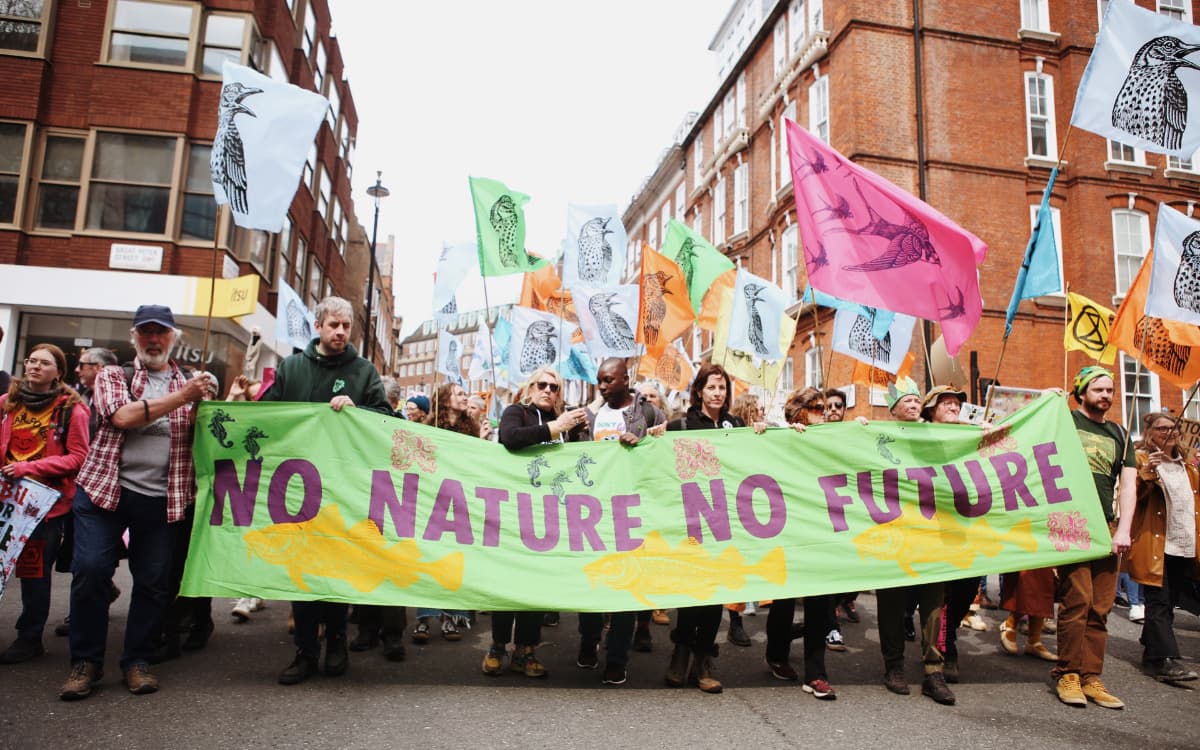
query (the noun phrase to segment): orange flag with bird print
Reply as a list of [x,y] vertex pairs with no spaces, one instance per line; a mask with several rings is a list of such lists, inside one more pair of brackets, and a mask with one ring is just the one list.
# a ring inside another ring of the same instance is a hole
[[643,245],[641,264],[640,301],[637,335],[637,341],[646,345],[646,353],[655,357],[661,356],[669,344],[684,333],[696,318],[690,302],[685,277],[678,265],[648,245]]
[[681,392],[687,392],[695,375],[695,370],[685,353],[677,346],[667,346],[660,356],[644,355],[639,360],[637,374],[648,379],[656,380],[670,390]]
[[1109,332],[1109,343],[1138,359],[1146,368],[1182,389],[1190,388],[1200,380],[1200,327],[1144,315],[1153,259],[1152,249],[1147,254],[1117,313]]

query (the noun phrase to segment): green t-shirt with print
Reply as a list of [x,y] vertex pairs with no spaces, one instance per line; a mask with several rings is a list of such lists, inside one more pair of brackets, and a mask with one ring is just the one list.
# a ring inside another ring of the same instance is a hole
[[[1098,495],[1107,521],[1112,522],[1115,517],[1114,501],[1116,480],[1121,472],[1113,467],[1120,463],[1122,467],[1136,468],[1136,455],[1126,431],[1111,420],[1099,424],[1075,409],[1072,414],[1080,441],[1092,472]],[[1123,454],[1118,454],[1123,443]]]

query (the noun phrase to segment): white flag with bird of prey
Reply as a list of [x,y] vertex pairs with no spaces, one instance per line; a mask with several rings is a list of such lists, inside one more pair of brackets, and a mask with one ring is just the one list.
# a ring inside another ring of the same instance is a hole
[[469,272],[477,262],[477,244],[473,241],[452,243],[444,242],[436,269],[432,301],[433,318],[441,325],[445,325],[457,317],[458,312],[456,292]]
[[275,338],[278,343],[288,344],[295,349],[304,350],[316,335],[315,326],[315,317],[307,308],[298,294],[280,277],[277,286],[278,295]]
[[1144,314],[1151,317],[1200,325],[1200,221],[1171,208],[1164,203],[1159,203],[1155,235],[1152,267]]
[[218,128],[211,148],[210,167],[215,199],[218,205],[229,204],[235,223],[242,227],[279,233],[296,192],[302,170],[319,127],[330,104],[324,97],[293,85],[274,81],[247,67],[224,61],[223,81],[218,104]]
[[835,315],[833,338],[833,351],[849,356],[882,370],[895,374],[902,365],[910,349],[916,317],[896,312],[885,334],[878,338],[874,335],[872,318],[863,314],[861,310],[852,308],[839,308]]
[[[1078,89],[1071,123],[1096,134],[1147,151],[1189,158],[1200,149],[1200,26],[1180,21],[1137,7],[1127,0],[1110,0],[1094,48]],[[1027,97],[1032,104],[1039,92],[1027,91]]]
[[634,356],[638,350],[634,329],[637,325],[640,291],[637,283],[601,289],[582,286],[571,286],[571,292],[584,338],[590,355],[595,358],[620,357]]
[[727,346],[731,349],[748,353],[759,359],[771,361],[783,359],[786,355],[779,345],[780,323],[785,314],[788,300],[781,288],[739,267],[737,273]]
[[555,366],[569,356],[572,337],[577,329],[576,325],[564,320],[553,314],[521,306],[513,306],[511,320],[512,331],[509,346],[509,381],[520,383],[527,379],[537,368],[544,366]]
[[462,349],[458,338],[446,328],[441,328],[438,333],[437,360],[436,371],[446,376],[446,382],[462,384]]
[[563,282],[568,286],[579,284],[595,288],[616,286],[620,283],[625,264],[628,239],[616,205],[588,206],[568,204],[567,236],[563,246]]

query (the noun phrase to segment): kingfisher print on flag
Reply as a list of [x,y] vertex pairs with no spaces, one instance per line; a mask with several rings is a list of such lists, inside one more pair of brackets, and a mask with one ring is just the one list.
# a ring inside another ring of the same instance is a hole
[[211,150],[210,167],[215,202],[219,205],[229,204],[235,224],[239,226],[279,233],[295,194],[309,151],[330,104],[324,97],[293,85],[275,81],[249,68],[226,60],[223,64],[223,82],[218,105],[218,124]]
[[563,244],[563,280],[568,285],[580,284],[592,287],[609,287],[619,284],[625,264],[628,239],[616,205],[588,206],[568,204],[567,236]]
[[1159,203],[1153,254],[1154,259],[1146,301],[1145,313],[1149,316],[1196,325],[1200,325],[1200,221],[1193,219],[1163,203]]
[[456,298],[456,292],[477,259],[477,248],[475,242],[466,242],[448,243],[444,242],[436,268],[432,301],[433,316],[439,323],[444,325],[457,316],[458,310]]
[[530,199],[527,195],[509,189],[502,183],[491,179],[470,177],[469,181],[475,212],[479,261],[481,274],[485,277],[497,276],[536,270],[546,263],[545,259],[531,255],[525,250],[526,220],[523,207]]
[[748,353],[760,359],[774,361],[782,359],[787,351],[781,348],[779,340],[781,320],[786,317],[787,297],[781,289],[768,281],[741,268],[737,272],[727,345],[731,349]]
[[1033,298],[1062,291],[1059,257],[1049,200],[1058,172],[1056,167],[1051,173],[1038,210],[1006,314],[1004,337],[1011,334],[1012,322],[1021,300]]
[[638,311],[637,342],[646,344],[646,353],[656,357],[674,340],[687,330],[694,319],[694,312],[689,302],[683,273],[677,264],[648,245],[643,245],[641,264],[640,297]]
[[437,358],[437,371],[445,376],[447,382],[462,384],[461,364],[462,358],[462,349],[458,338],[446,328],[441,328],[438,333]]
[[544,366],[555,366],[569,356],[571,340],[578,327],[551,314],[525,307],[513,306],[511,320],[512,334],[509,346],[509,376],[512,381],[523,382],[538,368]]
[[932,207],[879,176],[851,162],[789,119],[786,123],[798,223],[810,282],[815,288],[849,301],[906,314],[940,323],[949,354],[955,355],[979,322],[982,310],[976,267],[986,258],[987,247],[980,239],[958,226]]
[[685,224],[675,219],[670,219],[667,224],[661,251],[663,255],[673,260],[683,271],[693,311],[700,316],[704,298],[714,286],[714,281],[723,274],[734,269],[734,264],[711,244]]
[[835,313],[833,339],[833,350],[890,373],[895,374],[902,365],[910,348],[916,319],[911,316],[900,314],[895,315],[889,328],[882,337],[878,338],[873,334],[871,318],[853,309],[840,309]]
[[1077,92],[1071,124],[1091,132],[1147,151],[1189,158],[1200,148],[1200,26],[1143,9],[1126,0],[1111,0]]
[[638,353],[635,330],[638,318],[639,288],[635,283],[602,289],[598,289],[576,285],[571,288],[571,294],[574,299],[581,329],[590,355],[597,358],[618,357],[629,357]]

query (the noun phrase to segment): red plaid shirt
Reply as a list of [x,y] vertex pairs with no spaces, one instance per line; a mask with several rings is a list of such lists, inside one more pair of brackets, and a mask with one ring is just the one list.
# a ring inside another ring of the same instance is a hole
[[[147,371],[139,359],[134,360],[135,371],[130,386],[126,387],[124,369],[120,366],[106,366],[98,373],[94,386],[92,409],[98,413],[100,421],[99,429],[76,480],[97,507],[111,511],[118,507],[121,489],[118,480],[121,453],[126,433],[111,424],[111,415],[125,405],[140,399],[148,379]],[[170,412],[168,416],[171,434],[167,492],[167,521],[174,522],[183,519],[187,508],[195,500],[195,475],[192,454],[192,411],[195,405],[190,403]],[[173,393],[185,387],[186,378],[175,363],[170,362],[171,376],[168,391]]]

